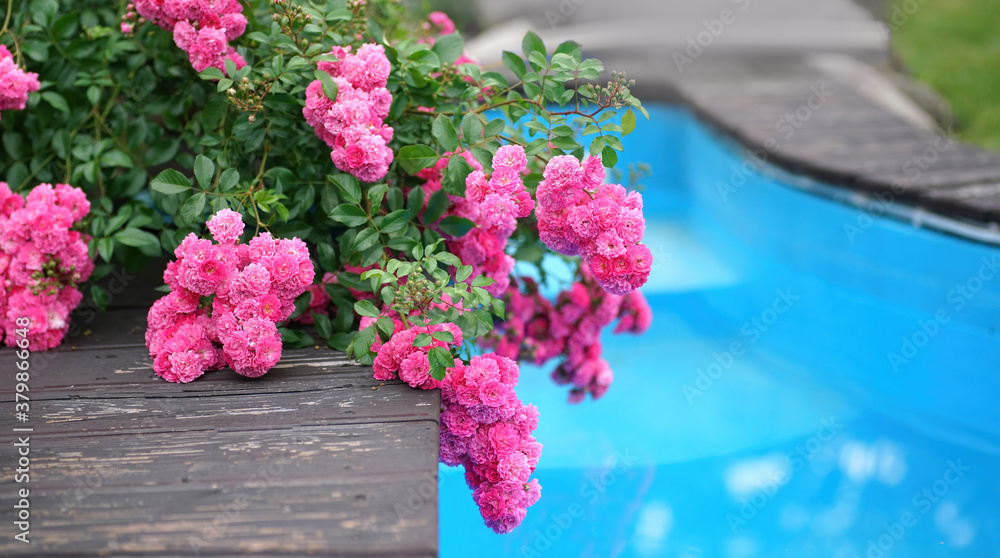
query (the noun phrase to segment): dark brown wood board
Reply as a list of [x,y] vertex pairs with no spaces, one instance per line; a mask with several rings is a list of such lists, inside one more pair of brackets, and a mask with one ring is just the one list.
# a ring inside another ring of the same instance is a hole
[[[90,334],[74,337],[72,347],[31,355],[30,409],[27,423],[15,420],[15,353],[1,349],[0,422],[0,521],[5,524],[0,556],[437,556],[437,477],[439,394],[399,383],[374,381],[370,368],[349,363],[342,354],[329,350],[286,350],[278,366],[260,379],[246,379],[229,370],[211,372],[189,384],[170,384],[154,376],[143,341],[144,309],[114,310],[94,321]],[[14,540],[17,490],[30,488],[30,544]],[[30,482],[15,483],[18,456],[14,444],[22,435],[30,436]],[[33,433],[12,432],[19,427],[33,428]]]

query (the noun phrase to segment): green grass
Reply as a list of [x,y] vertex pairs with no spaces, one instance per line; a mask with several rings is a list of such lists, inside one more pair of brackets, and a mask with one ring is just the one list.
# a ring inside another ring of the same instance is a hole
[[[889,24],[893,30],[893,46],[914,77],[938,91],[950,104],[957,120],[956,134],[963,140],[995,151],[1000,151],[1000,0],[890,0]],[[915,5],[920,6],[912,15],[894,11],[893,5],[902,9],[908,7],[912,12]],[[896,21],[891,20],[896,12]]]

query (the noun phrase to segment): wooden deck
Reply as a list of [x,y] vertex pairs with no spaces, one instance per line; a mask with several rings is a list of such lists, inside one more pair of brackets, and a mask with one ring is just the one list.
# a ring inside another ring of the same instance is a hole
[[[143,340],[145,310],[114,310],[97,318],[89,335],[71,338],[61,350],[31,355],[30,414],[27,423],[14,420],[15,355],[11,349],[0,350],[3,449],[0,453],[0,521],[4,526],[0,556],[437,556],[437,473],[439,398],[437,391],[414,390],[402,383],[374,381],[370,369],[348,363],[342,354],[328,350],[286,350],[278,366],[262,378],[250,381],[229,370],[211,372],[189,385],[170,384],[154,376]],[[30,544],[14,540],[17,490],[30,488]],[[16,436],[30,436],[30,483],[16,483]],[[12,432],[25,426],[34,432]]]

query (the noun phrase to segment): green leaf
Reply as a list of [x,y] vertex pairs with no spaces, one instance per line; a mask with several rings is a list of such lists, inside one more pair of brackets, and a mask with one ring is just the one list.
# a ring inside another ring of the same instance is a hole
[[[351,329],[354,322],[354,312],[349,304],[338,304],[336,315],[334,319],[334,325],[337,331],[342,332],[346,332]],[[332,286],[327,286],[328,293],[329,295],[330,287]]]
[[459,267],[456,273],[456,280],[460,282],[466,281],[470,277],[474,270],[472,266],[468,265],[464,265]]
[[[392,212],[382,218],[380,225],[380,229],[382,233],[389,234],[396,233],[405,230],[409,222],[410,214],[408,210],[403,209]],[[418,186],[417,190],[422,190]]]
[[182,206],[180,210],[180,214],[183,219],[189,223],[195,224],[202,220],[203,213],[207,197],[204,191],[190,197]]
[[363,300],[355,303],[354,308],[355,312],[359,315],[372,318],[377,318],[380,316],[380,312],[371,300]]
[[456,33],[442,36],[437,38],[432,49],[438,56],[442,64],[452,64],[460,58],[464,50],[464,42],[460,34]]
[[531,53],[535,52],[541,54],[543,58],[546,56],[546,52],[544,43],[538,35],[532,31],[528,31],[525,35],[522,41],[522,51],[526,57],[530,57]]
[[325,243],[319,243],[316,248],[317,255],[317,259],[321,267],[326,271],[334,271],[336,268],[336,260],[334,248],[330,244],[323,242]]
[[295,299],[293,303],[294,305],[294,310],[288,319],[294,320],[304,314],[308,307],[311,300],[311,294],[308,292],[304,292]]
[[335,81],[327,72],[320,70],[316,70],[315,75],[317,79],[321,82],[324,94],[327,98],[333,101],[336,101],[338,94],[338,87]]
[[349,227],[356,227],[368,221],[368,215],[363,209],[356,205],[348,204],[341,204],[334,209],[328,216],[333,220],[339,222]]
[[631,134],[634,130],[636,126],[636,117],[633,111],[630,109],[623,115],[621,123],[622,135],[627,135]]
[[483,131],[483,126],[478,114],[472,113],[467,113],[462,120],[462,132],[465,143],[469,145],[472,145],[478,142],[482,139]]
[[111,234],[118,230],[125,222],[127,222],[132,215],[133,211],[133,206],[129,205],[121,207],[118,214],[110,218],[104,230],[104,234]]
[[464,197],[466,192],[466,179],[473,170],[472,166],[460,155],[453,155],[450,159],[441,181],[442,189],[449,194]]
[[482,275],[476,277],[473,281],[472,286],[475,287],[483,287],[491,285],[495,283],[496,281],[492,279]]
[[450,118],[444,115],[440,115],[433,121],[432,128],[432,133],[434,137],[443,148],[447,151],[454,151],[458,145],[458,134],[456,129]]
[[159,247],[160,243],[156,236],[148,232],[133,228],[128,228],[114,234],[113,238],[122,244],[134,247]]
[[610,146],[605,146],[602,151],[602,160],[605,167],[612,168],[617,164],[618,156],[614,149]]
[[484,129],[484,137],[489,138],[500,134],[504,131],[506,124],[503,119],[498,118],[488,122]]
[[374,344],[376,335],[375,326],[369,326],[358,332],[354,339],[353,346],[355,359],[359,359],[359,356],[368,354],[371,350],[371,346]]
[[126,153],[120,149],[114,149],[104,153],[101,157],[101,162],[106,165],[129,168],[133,166],[132,158]]
[[402,251],[410,251],[417,243],[417,241],[408,237],[396,237],[389,240],[386,245],[389,248]]
[[48,58],[48,41],[43,41],[35,39],[24,40],[21,46],[23,53],[29,58],[37,62],[44,63]]
[[429,346],[433,341],[432,337],[426,333],[421,333],[416,336],[413,342],[413,347],[418,348]]
[[441,347],[434,347],[429,350],[428,356],[431,367],[431,376],[439,380],[444,378],[448,369],[454,367],[455,363],[454,359],[450,352],[446,349]]
[[204,80],[220,80],[225,77],[222,71],[217,68],[213,67],[209,67],[200,73],[199,77]]
[[238,184],[240,176],[237,170],[230,168],[223,171],[220,177],[218,187],[223,192],[227,192]]
[[336,350],[345,351],[350,347],[355,335],[347,333],[338,333],[330,336],[328,340],[328,346]]
[[375,213],[377,213],[382,204],[385,195],[388,190],[388,186],[385,184],[380,184],[370,187],[367,192],[367,195],[370,206]]
[[[27,155],[27,150],[24,146],[24,142],[19,134],[7,131],[0,135],[0,141],[3,145],[5,150],[13,160],[18,160]],[[53,144],[55,148],[57,140],[61,143],[65,141],[63,135],[55,135],[53,138]],[[65,157],[65,144],[61,150],[63,154],[59,157]],[[419,188],[414,190],[420,190]]]
[[402,191],[399,187],[394,186],[389,188],[386,197],[387,206],[390,212],[394,212],[403,208],[404,202]]
[[527,69],[524,61],[521,57],[514,53],[509,51],[503,51],[502,58],[503,65],[507,68],[519,79],[523,79],[527,71]]
[[154,166],[159,165],[171,160],[176,156],[180,146],[180,141],[177,139],[163,138],[150,145],[145,157],[147,166]]
[[152,189],[168,195],[177,194],[190,189],[191,184],[187,177],[173,169],[166,169],[150,182],[150,186]]
[[378,231],[370,227],[360,231],[356,237],[353,247],[354,251],[363,252],[379,243],[379,235]]
[[460,267],[462,264],[461,260],[458,257],[451,253],[442,251],[435,253],[435,257],[442,262],[449,265],[453,267]]
[[328,316],[320,313],[312,312],[311,314],[313,318],[317,331],[322,338],[328,339],[332,333],[332,325]]
[[395,329],[395,325],[391,318],[382,315],[376,322],[376,328],[379,335],[383,342],[387,342],[392,336]]
[[87,98],[91,105],[98,105],[101,100],[101,88],[95,85],[90,85],[87,89],[86,94]]
[[432,194],[428,201],[427,207],[422,216],[422,221],[426,224],[431,224],[435,222],[441,217],[448,206],[448,200],[447,193],[443,190],[438,190]]
[[439,227],[443,233],[447,234],[454,237],[462,237],[475,227],[475,223],[469,219],[452,215],[441,220]]
[[282,327],[277,329],[283,343],[290,348],[303,348],[315,345],[315,343],[312,337],[306,332],[299,330],[294,330]]
[[101,311],[105,311],[110,300],[110,296],[104,288],[96,284],[92,284],[90,292],[91,298],[97,305]]
[[252,130],[245,138],[244,145],[245,150],[250,151],[258,149],[263,143],[265,139],[267,131],[266,127],[260,127]]
[[76,12],[70,12],[57,19],[52,25],[52,33],[58,40],[67,40],[71,38],[76,34],[78,27],[78,22],[79,14]]
[[505,311],[505,304],[503,300],[494,298],[492,302],[493,311],[496,316],[502,320],[505,319],[506,312]]
[[454,336],[451,332],[445,331],[438,331],[431,334],[432,338],[436,340],[447,343],[452,343],[454,340]]
[[411,175],[415,175],[419,171],[434,165],[439,158],[436,152],[428,146],[416,144],[418,145],[408,145],[399,149],[396,159],[406,172]]
[[206,189],[210,187],[214,178],[215,170],[215,164],[208,158],[200,154],[195,158],[194,165],[194,173],[198,183],[202,189]]
[[227,106],[227,102],[225,96],[217,95],[211,98],[204,106],[201,117],[204,130],[207,132],[214,131],[218,126],[221,121]]
[[7,168],[6,182],[11,185],[18,185],[27,180],[29,173],[26,165],[22,163],[16,163]]
[[566,54],[572,57],[574,60],[579,61],[582,56],[582,48],[580,44],[574,41],[565,41],[558,46],[554,52],[554,54]]
[[46,91],[41,94],[41,98],[50,104],[54,108],[64,113],[68,114],[70,111],[69,106],[65,98],[61,95],[53,91]]
[[101,238],[97,240],[97,248],[99,254],[104,261],[110,263],[113,252],[114,243],[112,238]]
[[425,199],[425,190],[421,187],[413,187],[407,197],[406,205],[410,213],[410,217],[413,218],[417,216],[423,210],[423,206]]
[[362,194],[359,182],[356,178],[348,174],[339,174],[330,177],[331,181],[335,184],[343,198],[350,203],[355,204],[360,204]]

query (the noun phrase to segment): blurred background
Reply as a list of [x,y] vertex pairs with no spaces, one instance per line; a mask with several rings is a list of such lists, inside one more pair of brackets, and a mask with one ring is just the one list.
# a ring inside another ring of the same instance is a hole
[[499,44],[516,50],[524,29],[533,29],[545,39],[558,41],[570,38],[582,43],[590,53],[608,62],[608,68],[625,66],[633,73],[642,73],[642,66],[655,65],[680,78],[670,54],[688,48],[688,39],[707,29],[705,22],[719,19],[721,11],[730,9],[734,17],[702,53],[711,57],[743,57],[775,59],[830,52],[845,53],[868,63],[929,115],[940,128],[951,132],[964,141],[996,151],[1000,149],[1000,34],[995,32],[1000,19],[1000,4],[989,0],[523,0],[503,1],[415,0],[410,3],[416,12],[445,11],[469,38],[486,32],[472,50],[486,57]]

